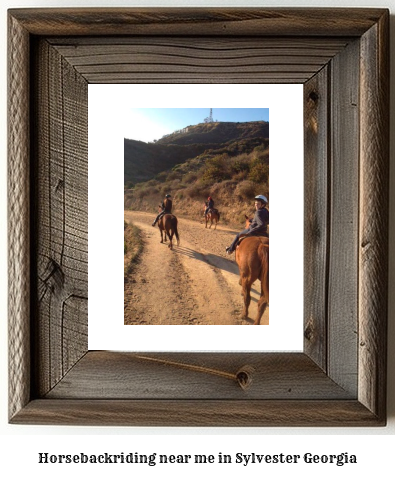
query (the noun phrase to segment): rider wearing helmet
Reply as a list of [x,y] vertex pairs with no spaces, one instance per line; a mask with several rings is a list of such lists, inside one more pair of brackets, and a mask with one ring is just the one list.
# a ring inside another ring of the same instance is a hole
[[256,211],[254,217],[250,222],[250,226],[246,229],[237,234],[235,238],[230,246],[226,248],[226,253],[229,254],[233,253],[241,235],[244,236],[264,236],[268,237],[267,228],[269,221],[269,212],[266,207],[268,200],[264,195],[255,196],[255,207]]
[[164,214],[170,214],[172,210],[172,203],[171,196],[170,194],[166,194],[165,198],[161,205],[158,206],[163,210],[157,215],[157,216],[155,220],[152,224],[154,228],[156,224],[159,220]]
[[213,200],[210,195],[205,203],[206,205],[206,209],[204,213],[204,216],[206,216],[209,210],[214,208],[214,200]]

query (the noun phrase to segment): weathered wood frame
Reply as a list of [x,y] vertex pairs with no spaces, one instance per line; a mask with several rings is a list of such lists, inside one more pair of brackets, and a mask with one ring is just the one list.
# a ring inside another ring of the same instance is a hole
[[[383,426],[386,422],[386,353],[389,117],[389,13],[383,9],[18,9],[9,11],[9,418],[11,423],[38,424],[189,426]],[[87,84],[96,82],[193,83],[304,83],[305,100],[305,324],[303,353],[121,353],[87,350]]]

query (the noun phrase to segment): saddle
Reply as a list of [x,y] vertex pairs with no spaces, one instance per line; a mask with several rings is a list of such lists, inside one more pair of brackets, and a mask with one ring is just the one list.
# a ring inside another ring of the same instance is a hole
[[236,249],[244,239],[250,237],[268,237],[270,236],[266,233],[260,233],[262,234],[257,235],[259,234],[253,236],[249,235],[244,235],[240,236],[238,241],[236,245]]

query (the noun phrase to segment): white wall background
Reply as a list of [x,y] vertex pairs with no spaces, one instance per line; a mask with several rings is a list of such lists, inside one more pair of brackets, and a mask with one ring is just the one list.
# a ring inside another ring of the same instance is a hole
[[[1,5],[0,30],[0,90],[1,94],[0,129],[0,353],[0,434],[3,438],[0,457],[0,473],[5,477],[28,473],[33,476],[67,476],[71,473],[81,476],[94,472],[97,477],[115,471],[117,476],[134,476],[179,475],[200,476],[202,471],[210,475],[225,471],[238,472],[247,472],[249,476],[259,476],[276,471],[275,475],[290,472],[295,476],[329,476],[337,473],[352,476],[357,472],[376,473],[382,471],[392,474],[394,466],[392,459],[395,429],[395,301],[392,292],[395,285],[395,226],[394,209],[395,203],[394,148],[395,132],[392,127],[391,150],[391,165],[390,242],[392,246],[389,257],[390,273],[388,379],[388,425],[384,428],[336,428],[252,429],[146,428],[106,428],[11,426],[7,424],[7,250],[6,227],[7,221],[6,198],[6,154],[7,150],[6,107],[7,83],[6,77],[7,65],[6,51],[7,39],[6,9],[22,7],[143,7],[184,6],[199,7],[389,7],[391,14],[391,65],[392,84],[395,79],[395,0],[362,0],[358,1],[326,0],[270,2],[266,1],[196,0],[188,2],[180,0],[156,1],[62,1],[4,0]],[[241,464],[223,465],[173,465],[150,467],[144,466],[76,465],[41,465],[37,464],[39,451],[56,454],[79,453],[101,453],[106,451],[117,454],[122,452],[190,454],[201,453],[209,454],[228,453],[299,453],[312,452],[320,455],[345,452],[357,455],[358,464],[339,467],[332,465],[269,465],[250,465],[244,468]],[[391,121],[394,125],[395,106],[394,91],[391,96]]]

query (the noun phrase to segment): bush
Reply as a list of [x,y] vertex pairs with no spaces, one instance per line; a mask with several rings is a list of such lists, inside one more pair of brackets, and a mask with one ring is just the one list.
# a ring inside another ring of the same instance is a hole
[[185,184],[190,184],[194,182],[198,179],[199,175],[195,172],[189,172],[183,176],[182,181]]
[[250,168],[250,158],[246,155],[241,155],[239,156],[238,156],[232,161],[231,166],[232,172],[237,173],[244,172],[248,172]]
[[167,175],[169,174],[165,171],[161,171],[163,172],[158,173],[156,176],[157,181],[161,182],[165,182],[167,179]]
[[160,183],[155,179],[152,179],[147,181],[146,180],[145,185],[149,187],[156,186]]
[[194,199],[197,198],[205,197],[206,187],[207,186],[202,183],[196,182],[184,190],[185,195],[189,197]]
[[176,171],[172,171],[168,174],[167,179],[167,181],[171,181],[174,180],[179,179],[180,175],[180,173]]
[[128,224],[125,228],[124,235],[124,275],[125,277],[131,273],[134,265],[138,261],[143,249],[144,245],[141,232],[137,227],[132,224]]
[[268,181],[269,177],[269,166],[260,162],[254,162],[256,163],[252,166],[248,175],[248,179],[254,182],[255,183],[263,183]]
[[202,179],[206,182],[219,182],[230,178],[231,176],[229,165],[229,156],[226,154],[221,154],[208,159],[207,159],[205,167],[203,171]]
[[141,199],[145,197],[149,197],[155,195],[157,195],[159,192],[158,188],[154,186],[145,186],[147,185],[134,189],[134,197],[138,199]]
[[253,182],[249,180],[245,180],[240,183],[236,186],[235,192],[236,196],[243,200],[251,200],[256,194],[256,184]]
[[233,174],[232,179],[238,182],[242,181],[247,179],[249,172],[248,170],[244,171],[241,171],[235,174]]

